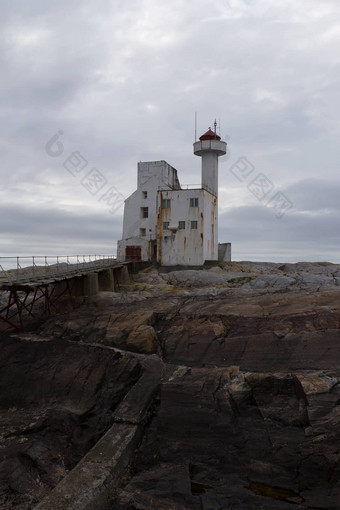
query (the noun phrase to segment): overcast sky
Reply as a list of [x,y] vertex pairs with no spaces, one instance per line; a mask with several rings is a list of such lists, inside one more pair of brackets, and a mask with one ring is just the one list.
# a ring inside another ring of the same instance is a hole
[[1,171],[0,207],[1,255],[113,253],[122,232],[123,200],[135,190],[137,161],[165,160],[177,169],[181,184],[200,183],[200,158],[193,155],[194,117],[198,111],[198,137],[217,119],[222,137],[228,141],[229,153],[219,161],[219,242],[232,242],[232,255],[234,260],[309,261],[323,260],[340,262],[340,183],[339,160],[340,121],[340,5],[338,0],[86,0],[47,2],[43,0],[2,0],[0,7],[0,137]]

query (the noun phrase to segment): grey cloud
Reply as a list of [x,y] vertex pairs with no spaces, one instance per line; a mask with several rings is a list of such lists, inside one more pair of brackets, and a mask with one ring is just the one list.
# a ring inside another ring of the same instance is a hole
[[276,218],[273,209],[259,205],[233,208],[219,217],[220,224],[219,235],[220,241],[233,243],[233,251],[238,253],[238,258],[250,260],[259,253],[263,253],[261,259],[297,261],[302,260],[326,260],[335,262],[339,261],[339,211],[331,211],[325,214],[319,215],[303,214],[299,211],[287,212],[285,216],[280,219]]
[[14,239],[17,244],[16,252],[13,253],[13,241],[10,245],[11,254],[19,254],[28,251],[30,246],[36,251],[31,254],[43,251],[43,254],[76,253],[79,247],[97,247],[101,251],[105,248],[107,253],[116,252],[115,240],[121,237],[121,216],[113,215],[108,212],[101,214],[91,214],[84,211],[77,214],[55,209],[50,210],[46,208],[0,205],[0,229],[2,236],[2,251],[5,250],[9,240]]
[[291,185],[284,190],[286,194],[294,203],[298,210],[303,211],[333,210],[339,213],[340,211],[340,181],[336,181],[332,180],[328,181],[313,179],[306,179]]
[[[205,130],[217,116],[222,122],[222,135],[229,134],[232,159],[246,154],[259,171],[263,172],[294,201],[294,209],[281,220],[276,219],[273,211],[262,206],[231,209],[219,219],[221,236],[231,240],[252,258],[267,245],[269,257],[276,257],[287,246],[312,257],[321,247],[336,257],[339,184],[332,179],[338,169],[339,106],[338,40],[330,32],[340,8],[337,2],[329,1],[325,4],[312,0],[307,13],[297,2],[257,0],[232,4],[219,0],[211,5],[208,16],[205,1],[199,0],[193,4],[179,0],[170,3],[100,0],[96,3],[85,0],[51,2],[16,0],[3,0],[0,24],[0,62],[2,79],[0,86],[0,175],[7,202],[21,205],[10,210],[3,203],[0,224],[3,240],[12,244],[10,250],[35,249],[37,244],[56,247],[67,238],[80,246],[109,243],[121,236],[121,219],[98,213],[80,215],[76,206],[73,214],[61,211],[61,203],[79,198],[85,205],[91,198],[81,194],[79,184],[73,184],[62,167],[63,157],[53,162],[44,151],[45,142],[60,128],[64,131],[65,155],[77,149],[126,196],[135,190],[137,161],[163,159],[178,168],[181,182],[199,182],[199,160],[192,155],[194,111],[198,111],[199,131]],[[54,192],[49,208],[42,213],[38,206],[49,198],[44,196],[49,185],[49,178]],[[38,29],[42,31],[37,42],[23,40]],[[31,229],[21,229],[25,217]]]

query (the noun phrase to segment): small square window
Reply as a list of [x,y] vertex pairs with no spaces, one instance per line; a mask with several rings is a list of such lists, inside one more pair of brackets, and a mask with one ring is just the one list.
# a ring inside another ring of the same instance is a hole
[[165,208],[171,208],[171,199],[162,199],[162,206],[163,210]]
[[143,198],[146,199],[147,199],[147,191],[143,191]]
[[186,222],[184,221],[179,221],[179,225],[178,228],[181,229],[185,229],[186,227]]
[[141,217],[144,218],[148,218],[148,207],[142,207],[141,210]]
[[195,220],[196,221],[191,221],[191,229],[197,229],[197,221]]
[[163,222],[163,230],[168,230],[169,224],[169,222]]
[[198,198],[190,198],[190,207],[198,207]]
[[144,228],[140,228],[140,236],[142,237],[146,236],[146,229]]

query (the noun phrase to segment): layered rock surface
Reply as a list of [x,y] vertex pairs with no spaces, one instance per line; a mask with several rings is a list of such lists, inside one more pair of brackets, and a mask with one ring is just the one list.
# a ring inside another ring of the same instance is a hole
[[[340,508],[339,456],[340,394],[340,334],[340,266],[326,263],[273,264],[243,262],[226,264],[208,269],[161,272],[153,268],[134,276],[134,281],[120,293],[101,293],[91,305],[50,317],[40,328],[38,338],[45,339],[45,349],[80,349],[74,365],[85,363],[90,374],[94,362],[88,353],[106,352],[95,344],[131,352],[126,378],[117,377],[109,383],[110,392],[104,402],[115,400],[115,386],[125,379],[125,388],[138,376],[139,356],[158,355],[165,363],[166,368],[152,418],[145,430],[144,439],[131,462],[129,471],[112,497],[108,509],[289,509],[293,508],[324,509]],[[45,359],[34,366],[48,373],[53,369]],[[84,397],[74,392],[74,405],[89,410],[77,402]],[[14,353],[3,366],[12,366],[15,360]],[[106,411],[116,406],[107,404],[102,415],[108,417]],[[8,412],[10,404],[6,400],[1,407]],[[29,408],[37,404],[29,399],[25,405]],[[117,362],[128,363],[125,353]],[[74,448],[77,444],[72,436],[68,443]],[[109,358],[115,355],[111,348]]]
[[237,369],[186,368],[179,367],[162,387],[159,409],[136,456],[131,478],[111,508],[208,509],[280,509],[303,508],[324,509],[339,508],[339,415],[337,404],[340,392],[338,381],[339,373],[270,374],[241,372]]
[[20,340],[2,336],[0,344],[1,352],[0,377],[0,430],[1,438],[0,461],[0,505],[1,509],[16,508],[31,508],[54,487],[98,440],[112,424],[112,413],[143,372],[137,359],[123,357],[118,353],[87,345],[83,345],[62,341],[38,341]]
[[52,317],[42,328],[42,334],[58,338],[101,343],[128,350],[144,352],[158,352],[167,363],[183,363],[192,366],[221,366],[238,365],[244,370],[264,370],[327,369],[337,367],[340,353],[338,339],[340,320],[340,269],[338,265],[322,263],[279,264],[259,263],[231,263],[224,266],[198,271],[189,270],[160,273],[154,268],[135,276],[135,281],[125,293],[100,293],[92,307],[83,308],[56,318]]

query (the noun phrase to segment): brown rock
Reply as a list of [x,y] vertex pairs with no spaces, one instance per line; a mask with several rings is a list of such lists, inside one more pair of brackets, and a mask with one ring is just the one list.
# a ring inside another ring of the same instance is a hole
[[[52,337],[87,342],[103,343],[138,352],[137,358],[145,363],[154,361],[156,351],[166,363],[161,390],[143,440],[120,491],[116,492],[110,508],[117,510],[136,509],[260,509],[289,510],[293,504],[302,508],[339,509],[340,449],[340,371],[340,293],[339,288],[340,266],[329,264],[274,264],[242,262],[226,264],[208,271],[176,271],[160,277],[155,269],[151,274],[135,275],[136,285],[102,307],[88,306],[53,317],[46,322],[44,331]],[[87,385],[92,380],[89,372],[97,360],[88,359],[82,372],[76,359],[66,375],[67,384],[60,383],[66,397],[80,405],[84,398],[83,390],[76,394],[69,373]],[[74,412],[69,413],[69,402],[60,400],[67,412],[50,415],[48,423],[58,428],[69,430],[73,426]],[[32,462],[38,460],[40,451],[39,434],[41,419],[38,413],[26,420],[37,432],[34,447],[28,449]],[[2,469],[15,470],[23,487],[30,488],[30,464],[23,468],[15,463]],[[25,423],[21,408],[8,410],[10,434],[15,423]],[[45,371],[55,374],[52,385],[64,378],[61,361],[50,365]],[[7,376],[11,387],[10,366],[16,366],[16,356],[5,358],[2,367],[9,366]],[[112,382],[120,395],[123,375],[119,375]],[[51,481],[62,475],[62,470],[48,469]],[[126,420],[131,423],[134,409],[132,405]],[[28,380],[30,363],[35,357],[29,357],[26,365]],[[141,391],[137,383],[134,394],[137,400]],[[73,435],[67,444],[79,444]],[[105,382],[100,393],[104,395],[107,387]],[[27,393],[33,392],[31,385],[27,384]],[[38,357],[44,371],[45,361]],[[33,364],[35,371],[39,371],[39,364]],[[90,400],[96,402],[96,391]],[[36,492],[39,488],[32,482],[32,487]],[[164,284],[165,280],[179,287]]]
[[155,330],[152,326],[148,325],[140,325],[134,330],[128,336],[126,344],[126,348],[134,352],[149,353],[156,353],[158,348],[158,339],[157,334]]
[[114,351],[85,344],[58,340],[48,341],[29,341],[3,337],[0,338],[1,350],[0,377],[0,434],[1,438],[0,461],[0,475],[1,479],[0,508],[33,508],[37,501],[49,492],[98,440],[112,424],[112,413],[141,375],[142,370],[138,361],[131,357],[125,357]]

